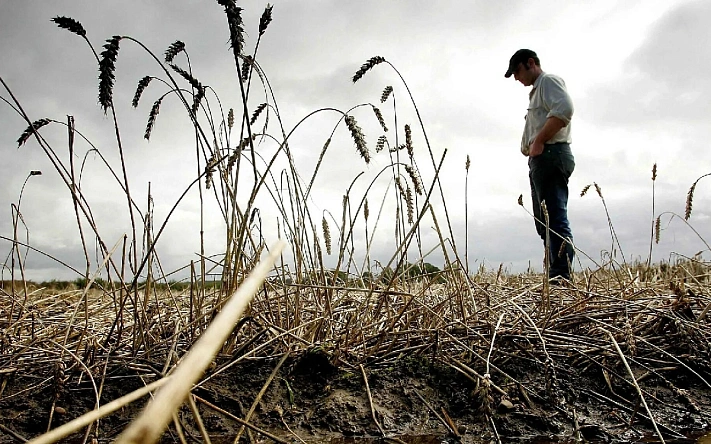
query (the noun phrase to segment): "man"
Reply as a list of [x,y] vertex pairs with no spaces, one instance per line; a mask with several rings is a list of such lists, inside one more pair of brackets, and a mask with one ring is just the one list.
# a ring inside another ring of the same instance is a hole
[[[567,214],[568,188],[568,181],[575,167],[574,159],[570,148],[571,138],[571,120],[574,110],[572,101],[561,78],[543,71],[537,54],[529,49],[520,49],[511,57],[505,78],[512,77],[525,86],[532,86],[529,96],[529,103],[520,151],[528,158],[530,184],[536,228],[545,244],[548,237],[549,278],[555,283],[561,283],[562,279],[570,280],[570,269],[574,255],[572,244],[572,234]],[[546,229],[546,218],[542,210],[543,201],[548,214],[549,233]]]

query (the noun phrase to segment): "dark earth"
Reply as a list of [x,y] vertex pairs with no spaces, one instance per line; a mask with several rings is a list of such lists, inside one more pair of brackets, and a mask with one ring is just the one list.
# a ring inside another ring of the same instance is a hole
[[[287,359],[266,390],[249,422],[289,442],[329,443],[390,442],[423,443],[455,442],[486,443],[660,442],[633,385],[623,378],[625,368],[614,368],[603,378],[597,365],[588,369],[556,366],[555,380],[551,382],[550,371],[534,361],[515,356],[499,363],[490,380],[508,396],[490,388],[489,394],[473,381],[436,356],[411,355],[386,363],[365,364],[364,368],[371,393],[373,410],[360,367],[334,366],[332,357],[321,349],[313,349]],[[637,376],[666,443],[693,443],[710,428],[711,390],[698,378],[677,369],[645,377]],[[193,390],[204,426],[213,443],[233,442],[241,426],[227,415],[207,405],[211,404],[243,419],[279,361],[278,357],[242,362],[208,380]],[[38,436],[46,431],[55,391],[51,382],[13,396],[23,389],[42,382],[40,377],[9,373],[1,375],[4,379],[0,410],[0,443],[13,443]],[[56,427],[94,408],[95,394],[91,384],[69,371],[65,389],[57,401],[52,427]],[[117,366],[108,369],[101,400],[104,404],[155,380],[156,376],[145,373],[146,364],[138,373],[135,365]],[[140,411],[148,398],[144,398],[101,420],[97,434],[93,428],[87,442],[111,442]],[[178,415],[187,442],[203,442],[189,407],[185,403]],[[258,432],[244,433],[240,442],[272,442]],[[171,425],[163,437],[163,442],[180,442],[175,426]],[[64,442],[83,442],[83,431],[67,438]],[[471,367],[482,375],[486,369],[471,363]]]

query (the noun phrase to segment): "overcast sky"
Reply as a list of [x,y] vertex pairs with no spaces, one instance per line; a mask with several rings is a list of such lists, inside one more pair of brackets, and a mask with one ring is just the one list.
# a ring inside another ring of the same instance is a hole
[[[471,157],[468,186],[469,266],[505,267],[513,272],[542,267],[542,246],[529,215],[516,202],[523,193],[525,207],[531,209],[526,159],[518,152],[528,89],[504,76],[510,56],[519,48],[535,49],[544,70],[564,78],[575,105],[572,132],[576,169],[570,181],[569,214],[577,247],[597,261],[613,247],[605,209],[594,190],[580,198],[584,185],[598,182],[626,260],[648,258],[652,219],[667,211],[683,216],[686,193],[696,178],[711,171],[711,27],[711,1],[477,1],[275,0],[272,22],[261,41],[257,58],[272,86],[287,133],[309,112],[322,108],[348,109],[364,102],[382,108],[393,144],[396,130],[402,142],[404,124],[412,125],[414,149],[424,182],[429,185],[434,174],[422,131],[401,80],[390,67],[380,64],[353,85],[352,75],[370,56],[383,56],[401,72],[417,104],[435,159],[448,149],[441,178],[457,247],[463,252],[465,241],[465,159]],[[98,106],[96,61],[84,40],[49,21],[56,16],[69,16],[81,22],[97,51],[111,35],[132,36],[160,56],[176,39],[185,42],[195,77],[215,89],[225,109],[241,105],[225,14],[214,0],[197,0],[96,2],[87,0],[0,1],[0,74],[31,119],[75,117],[76,126],[113,165],[118,166],[113,122]],[[171,207],[197,174],[194,133],[185,111],[175,99],[164,101],[149,143],[142,138],[151,104],[167,89],[152,82],[136,110],[130,105],[138,80],[146,75],[166,77],[156,62],[135,43],[123,40],[117,61],[114,97],[132,192],[138,205],[145,209],[149,181],[155,205],[156,224],[162,223]],[[35,139],[18,149],[16,141],[27,125],[9,105],[0,101],[0,205],[0,236],[13,237],[11,210],[31,169],[44,172],[28,180],[20,203],[32,246],[83,270],[82,250],[70,195]],[[325,210],[340,220],[341,199],[353,179],[362,171],[367,174],[354,185],[354,196],[361,198],[369,182],[389,161],[385,152],[375,155],[376,138],[383,134],[369,107],[354,110],[374,159],[368,166],[359,157],[343,124],[336,131],[309,203],[318,223]],[[124,196],[96,156],[89,155],[81,185],[109,247],[131,230]],[[166,273],[199,258],[199,199],[192,191],[174,214],[157,248]],[[309,179],[321,149],[340,116],[323,111],[300,125],[290,143],[300,174]],[[673,253],[691,256],[706,246],[681,219],[663,216],[661,242],[654,247],[653,260],[669,259]],[[711,184],[702,180],[696,190],[691,224],[705,240],[711,240]],[[76,274],[30,251],[25,270],[29,279],[76,278]],[[224,229],[215,206],[209,206],[205,223],[208,255],[224,252]],[[395,250],[391,211],[379,225],[372,257],[386,261]],[[243,1],[247,52],[254,48],[260,16],[267,3]],[[66,127],[54,124],[40,130],[68,166]],[[380,179],[368,197],[373,215],[390,183]],[[438,240],[428,216],[421,225],[425,252]],[[380,105],[381,91],[392,84],[397,105],[397,128],[392,99]],[[265,202],[261,214],[265,227],[276,227],[276,215]],[[249,112],[264,101],[263,86],[254,85]],[[77,139],[75,163],[80,164],[90,145]],[[653,216],[651,168],[659,165]],[[444,227],[442,200],[436,192],[435,208]],[[0,240],[3,261],[11,249],[9,242]],[[257,150],[273,152],[274,145],[266,140]],[[441,252],[425,259],[441,266]],[[281,134],[272,115],[269,133]],[[267,244],[276,241],[276,230],[270,230]],[[1,89],[0,96],[11,102],[8,91]],[[183,54],[175,62],[187,69]],[[362,240],[364,228],[360,225],[357,238]],[[9,279],[6,261],[3,278]],[[218,103],[210,96],[214,112]]]

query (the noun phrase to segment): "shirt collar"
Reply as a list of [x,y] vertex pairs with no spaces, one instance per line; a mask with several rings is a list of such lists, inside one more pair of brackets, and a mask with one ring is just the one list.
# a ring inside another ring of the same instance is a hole
[[529,93],[529,100],[532,100],[534,94],[536,90],[540,84],[545,73],[546,72],[541,72],[541,74],[535,80]]
[[542,71],[540,75],[538,76],[534,82],[533,87],[533,89],[537,88],[542,80],[542,78],[546,73]]

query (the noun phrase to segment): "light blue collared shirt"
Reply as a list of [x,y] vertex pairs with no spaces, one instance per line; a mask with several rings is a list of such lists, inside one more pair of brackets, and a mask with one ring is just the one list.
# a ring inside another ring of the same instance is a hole
[[574,110],[572,101],[567,91],[564,80],[557,76],[542,72],[536,80],[530,93],[530,100],[521,145],[521,153],[528,156],[529,147],[549,117],[557,117],[567,125],[562,128],[546,143],[548,144],[564,142],[571,143],[571,121]]

